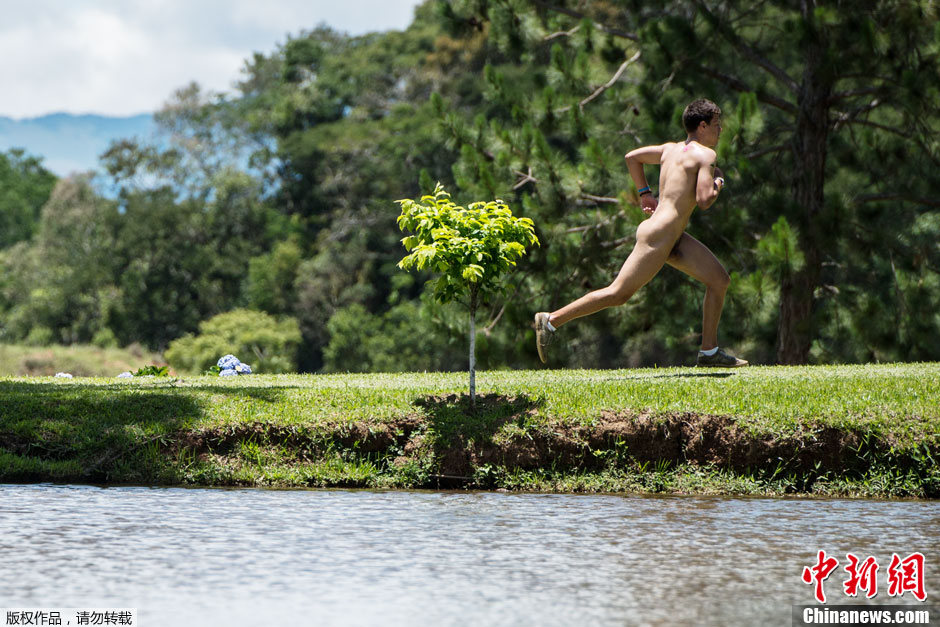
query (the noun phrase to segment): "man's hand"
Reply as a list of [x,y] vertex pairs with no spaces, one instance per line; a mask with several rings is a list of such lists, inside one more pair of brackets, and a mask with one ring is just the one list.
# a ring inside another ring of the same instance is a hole
[[640,197],[640,204],[643,211],[648,215],[652,215],[656,209],[658,205],[658,201],[656,197],[652,194],[645,194]]
[[720,193],[725,183],[724,176],[722,171],[719,167],[715,166],[713,175],[715,179],[715,184],[716,188]]

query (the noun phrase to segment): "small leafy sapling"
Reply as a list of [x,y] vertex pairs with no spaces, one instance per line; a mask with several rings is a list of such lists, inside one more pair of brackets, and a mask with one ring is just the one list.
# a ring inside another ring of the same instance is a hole
[[425,195],[419,201],[408,199],[396,201],[402,206],[397,226],[404,232],[413,232],[401,240],[409,254],[397,264],[404,270],[428,270],[441,273],[433,283],[433,294],[439,302],[444,303],[466,299],[470,314],[470,406],[475,409],[475,317],[478,306],[502,288],[501,277],[514,267],[530,245],[539,245],[531,219],[514,216],[506,203],[500,200],[470,203],[466,208],[452,202],[450,194],[438,182],[432,195]]

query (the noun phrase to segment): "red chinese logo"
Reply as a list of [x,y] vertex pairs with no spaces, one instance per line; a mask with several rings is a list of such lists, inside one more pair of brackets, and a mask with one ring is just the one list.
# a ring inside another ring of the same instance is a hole
[[923,602],[926,598],[924,583],[924,555],[918,552],[910,555],[902,560],[897,554],[892,554],[892,560],[887,570],[888,576],[888,596],[901,596],[906,592],[911,591],[914,597]]
[[823,583],[838,566],[838,560],[827,556],[824,550],[818,551],[817,563],[812,567],[805,567],[802,574],[802,579],[804,583],[811,584],[815,583],[815,597],[818,602],[825,604],[826,600],[823,587]]
[[[888,596],[901,596],[908,591],[917,599],[922,602],[926,600],[926,593],[924,584],[925,570],[925,559],[923,553],[915,552],[902,559],[895,552],[887,569]],[[851,597],[857,597],[859,590],[865,592],[867,598],[874,598],[878,591],[877,573],[879,568],[876,558],[871,555],[862,561],[852,553],[847,553],[848,564],[843,569],[849,574],[843,585],[844,593]],[[824,550],[818,550],[816,564],[804,568],[802,572],[802,582],[814,585],[814,596],[819,603],[827,603],[823,584],[839,565],[839,561],[834,557],[828,556]]]
[[849,563],[844,569],[849,573],[849,577],[844,583],[844,588],[846,596],[856,597],[860,588],[866,592],[866,597],[871,598],[875,597],[877,593],[877,572],[879,567],[875,558],[870,555],[865,561],[860,564],[858,558],[850,553],[846,553]]

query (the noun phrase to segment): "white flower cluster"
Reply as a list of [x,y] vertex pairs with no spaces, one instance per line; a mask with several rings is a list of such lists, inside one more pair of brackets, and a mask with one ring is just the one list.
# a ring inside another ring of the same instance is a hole
[[220,369],[219,376],[233,376],[238,375],[251,374],[252,372],[250,365],[241,363],[238,358],[230,354],[219,359],[217,364]]

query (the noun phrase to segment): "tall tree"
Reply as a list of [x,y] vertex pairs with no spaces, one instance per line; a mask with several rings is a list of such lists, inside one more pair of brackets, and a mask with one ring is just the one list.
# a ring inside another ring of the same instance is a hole
[[102,327],[113,299],[113,242],[109,225],[116,212],[114,204],[97,195],[87,177],[81,176],[60,180],[42,209],[37,234],[32,240],[21,242],[6,250],[0,257],[0,309],[3,315],[2,334],[6,342],[42,338],[41,343],[63,343],[90,342]]
[[22,149],[13,149],[0,154],[0,250],[19,242],[31,239],[38,229],[41,209],[49,198],[56,183],[56,177],[43,166],[40,158],[28,155]]
[[[543,93],[541,106],[527,108],[520,127],[545,128],[545,120],[560,113],[604,119],[590,107],[623,107],[623,100],[603,93],[632,78],[623,72],[632,51],[639,53],[643,70],[637,91],[643,108],[673,122],[684,101],[703,95],[736,105],[727,111],[740,117],[737,132],[720,144],[719,157],[733,173],[753,187],[739,199],[766,202],[745,216],[758,238],[768,235],[781,214],[785,220],[777,231],[791,233],[798,243],[799,263],[776,263],[779,295],[776,360],[784,364],[807,363],[836,280],[852,278],[852,273],[840,271],[855,242],[867,239],[859,232],[888,210],[895,219],[891,233],[928,228],[921,218],[939,205],[928,191],[937,187],[940,145],[936,142],[940,103],[940,34],[935,3],[922,0],[871,0],[850,4],[836,1],[764,2],[685,0],[670,2],[563,2],[493,0],[447,3],[452,21],[486,23],[511,48],[544,60],[547,42],[553,42],[548,62],[556,80]],[[621,49],[622,64],[580,102],[564,107],[554,98],[567,79],[588,75],[584,68]],[[556,195],[571,199],[549,165],[545,177],[522,177],[519,183],[553,187]],[[871,252],[877,259],[898,245],[891,241]],[[466,154],[464,161],[485,159],[485,148]],[[579,50],[567,44],[572,41],[590,42]],[[884,289],[877,280],[871,289]],[[579,161],[592,170],[589,159]]]
[[[784,215],[797,230],[805,262],[802,268],[782,277],[777,355],[780,363],[806,363],[817,326],[814,317],[829,255],[851,233],[853,216],[866,203],[887,201],[911,216],[939,203],[927,195],[924,181],[937,181],[936,167],[940,161],[940,147],[928,145],[936,132],[940,84],[940,32],[933,2],[901,1],[766,3],[757,12],[752,2],[709,3],[701,0],[692,3],[696,27],[673,70],[682,65],[692,70],[690,80],[704,75],[735,91],[756,92],[759,101],[774,111],[780,125],[758,139],[763,149],[780,148],[788,155],[790,199]],[[870,156],[869,163],[852,164],[868,175],[847,205],[827,197],[827,186],[836,169],[831,162],[832,150],[847,147]],[[895,154],[870,149],[885,140],[883,134],[903,139]],[[670,32],[663,29],[659,45],[670,45]]]

